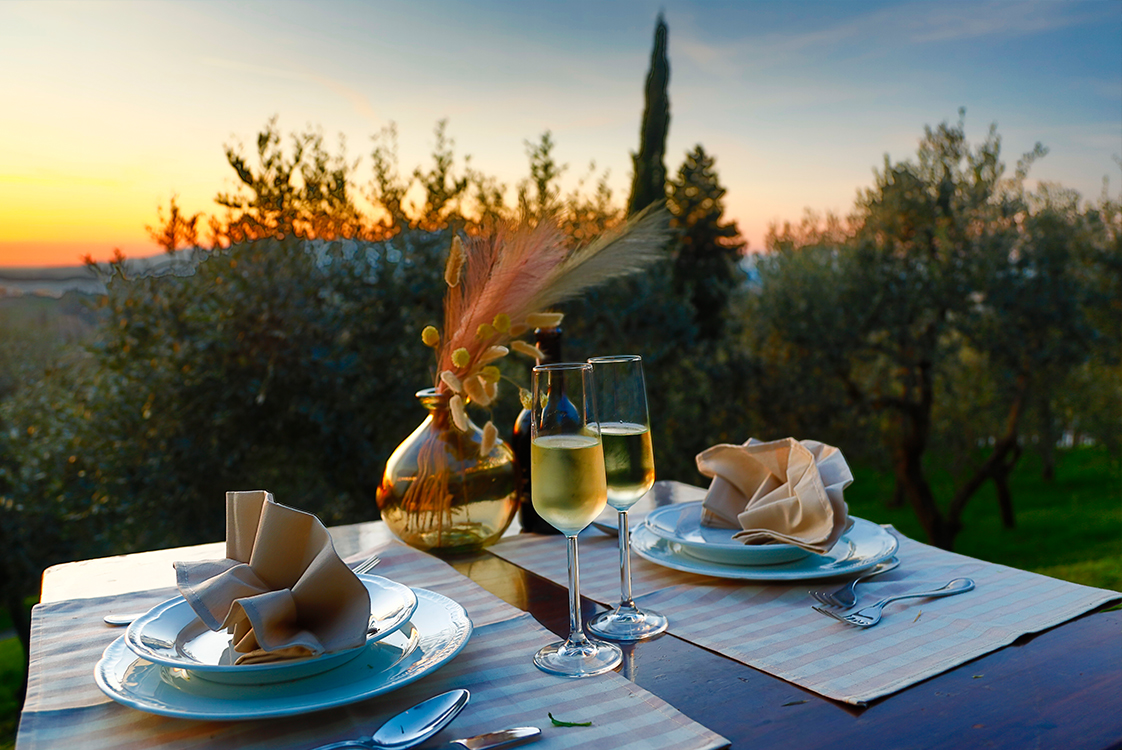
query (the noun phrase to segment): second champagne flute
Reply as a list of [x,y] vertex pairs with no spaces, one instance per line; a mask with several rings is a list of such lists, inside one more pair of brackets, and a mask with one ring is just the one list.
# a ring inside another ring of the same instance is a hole
[[581,624],[577,535],[605,508],[607,496],[602,444],[596,423],[594,395],[592,391],[593,367],[586,363],[560,363],[535,366],[533,372],[531,439],[532,505],[540,517],[567,536],[570,609],[570,634],[565,641],[545,646],[534,655],[534,664],[544,671],[568,677],[585,677],[609,671],[622,662],[622,652],[617,646],[587,638]]
[[631,584],[628,509],[653,487],[655,472],[648,410],[641,356],[636,355],[614,355],[588,359],[593,368],[599,428],[602,438],[606,472],[608,504],[618,511],[618,528],[621,580],[621,601],[616,609],[600,614],[589,623],[588,630],[603,637],[623,641],[636,641],[653,636],[666,630],[669,622],[663,614],[638,608],[632,599]]

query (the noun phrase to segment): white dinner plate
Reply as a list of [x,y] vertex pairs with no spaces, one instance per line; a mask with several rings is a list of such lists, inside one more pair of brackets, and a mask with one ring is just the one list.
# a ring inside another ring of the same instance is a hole
[[703,560],[685,552],[680,544],[663,538],[654,532],[644,523],[633,530],[630,548],[645,559],[676,570],[729,579],[764,581],[784,581],[817,579],[846,575],[865,570],[890,557],[896,552],[899,543],[895,536],[877,524],[853,517],[853,525],[830,551],[823,555],[811,554],[798,560],[780,564],[757,566],[731,565]]
[[418,605],[416,594],[408,586],[377,576],[359,575],[370,596],[371,626],[377,630],[368,634],[365,646],[305,658],[255,664],[234,665],[239,654],[233,650],[230,633],[225,630],[211,631],[198,617],[185,599],[178,596],[157,605],[130,625],[124,637],[126,645],[137,655],[151,662],[169,667],[187,669],[208,680],[232,684],[257,684],[298,679],[332,669],[362,653],[364,648],[389,636],[407,622]]
[[120,637],[109,646],[95,668],[95,682],[113,700],[142,711],[174,717],[216,720],[236,720],[293,715],[349,704],[395,690],[435,670],[454,657],[466,644],[474,628],[463,607],[447,597],[424,589],[415,589],[419,603],[409,623],[380,642],[369,643],[360,655],[330,671],[291,681],[253,685],[229,685],[201,678],[187,670],[162,666],[137,657]]
[[649,529],[663,538],[681,545],[682,552],[707,561],[731,565],[750,566],[771,565],[793,561],[808,556],[810,552],[794,545],[784,543],[748,545],[732,538],[742,529],[717,528],[701,525],[702,503],[698,501],[678,504],[656,509],[647,516],[645,522]]

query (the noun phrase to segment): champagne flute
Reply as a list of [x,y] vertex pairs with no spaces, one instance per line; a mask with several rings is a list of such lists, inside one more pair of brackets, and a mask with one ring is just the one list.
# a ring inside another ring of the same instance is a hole
[[538,515],[567,536],[570,610],[570,634],[565,641],[546,645],[534,655],[534,663],[540,670],[563,676],[582,677],[605,673],[620,664],[623,654],[617,646],[588,638],[583,632],[581,620],[577,536],[605,507],[607,498],[602,445],[596,426],[594,394],[592,390],[593,367],[586,363],[555,363],[535,366],[533,370],[533,396],[531,432],[531,481],[534,488],[532,503]]
[[638,608],[632,600],[628,511],[653,485],[655,477],[650,427],[641,356],[636,355],[614,355],[588,359],[593,368],[596,398],[606,469],[608,503],[618,511],[621,591],[621,602],[615,610],[602,613],[589,623],[588,628],[593,634],[621,641],[636,641],[653,636],[666,630],[669,622],[663,614]]

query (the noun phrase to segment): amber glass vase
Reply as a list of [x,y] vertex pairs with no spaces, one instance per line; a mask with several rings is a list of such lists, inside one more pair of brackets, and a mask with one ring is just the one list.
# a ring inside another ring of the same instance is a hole
[[482,430],[471,422],[466,433],[455,429],[448,404],[449,396],[430,388],[415,394],[429,414],[409,437],[398,446],[389,459],[376,497],[383,521],[398,537],[415,548],[440,553],[470,552],[497,541],[510,524],[519,507],[518,477],[513,450],[500,439],[487,455],[481,455]]

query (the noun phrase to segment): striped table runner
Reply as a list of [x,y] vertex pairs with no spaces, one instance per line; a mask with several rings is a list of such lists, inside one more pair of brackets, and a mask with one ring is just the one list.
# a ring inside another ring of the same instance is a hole
[[[811,610],[810,590],[835,588],[839,582],[757,583],[726,580],[674,571],[632,555],[633,591],[636,603],[667,615],[671,634],[830,698],[858,705],[890,694],[1013,642],[1021,635],[1042,631],[1121,597],[1120,593],[1078,585],[952,553],[911,540],[890,529],[900,539],[900,567],[860,586],[861,603],[869,604],[884,596],[938,588],[955,577],[970,577],[978,584],[974,591],[948,598],[907,600],[887,606],[882,623],[867,630],[837,622]],[[608,607],[620,601],[617,540],[598,533],[585,532],[579,542],[581,594]],[[565,538],[522,534],[491,547],[492,553],[563,586],[567,585]]]
[[[427,697],[460,686],[473,693],[467,709],[437,737],[446,740],[517,725],[534,725],[544,730],[540,748],[612,747],[617,748],[720,748],[728,742],[615,672],[585,680],[570,680],[541,673],[530,661],[534,651],[557,638],[526,614],[495,597],[440,560],[394,542],[380,550],[378,573],[411,586],[432,589],[464,604],[476,628],[464,651],[444,667],[397,691],[346,707],[279,719],[227,722],[183,720],[153,715],[119,705],[101,693],[93,681],[93,668],[105,647],[124,631],[103,625],[101,617],[108,612],[142,611],[176,593],[168,589],[97,599],[72,600],[36,606],[33,616],[29,690],[17,738],[17,750],[70,747],[98,750],[138,748],[256,748],[304,750],[326,742],[372,733],[385,719]],[[563,720],[593,722],[591,727],[553,727],[548,714]]]

